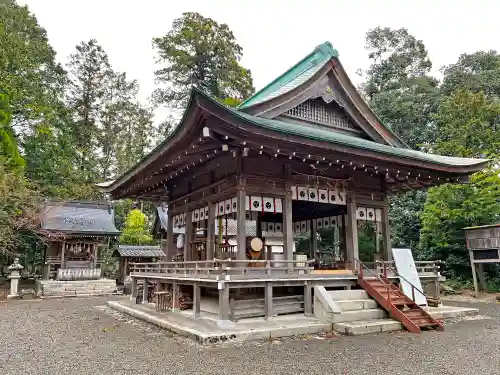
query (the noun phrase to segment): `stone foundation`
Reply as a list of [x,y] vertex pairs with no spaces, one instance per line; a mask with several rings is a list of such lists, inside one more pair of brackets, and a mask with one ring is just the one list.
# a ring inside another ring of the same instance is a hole
[[116,280],[106,279],[100,279],[98,280],[61,281],[49,280],[41,280],[37,281],[38,296],[45,297],[83,296],[102,295],[109,295],[117,292]]

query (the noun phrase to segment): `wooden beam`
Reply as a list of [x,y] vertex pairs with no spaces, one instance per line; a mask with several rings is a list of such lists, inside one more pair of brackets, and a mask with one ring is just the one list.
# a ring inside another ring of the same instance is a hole
[[246,194],[245,191],[245,179],[239,176],[238,180],[237,193],[236,197],[237,201],[237,214],[236,212],[237,220],[237,254],[236,258],[239,260],[246,260],[246,222],[245,199]]
[[[293,225],[292,202],[292,194],[291,187],[287,181],[286,193],[284,198],[283,207],[283,223],[284,245],[285,260],[293,260],[293,248],[294,244],[293,237]],[[290,182],[291,172],[290,166],[287,163],[285,166],[285,172],[286,180]],[[287,265],[290,270],[293,269],[293,263],[288,263]]]
[[347,219],[345,224],[346,236],[346,242],[347,260],[354,269],[356,267],[355,260],[359,260],[358,237],[357,225],[356,212],[356,203],[355,196],[352,192],[349,196],[349,200],[347,204]]

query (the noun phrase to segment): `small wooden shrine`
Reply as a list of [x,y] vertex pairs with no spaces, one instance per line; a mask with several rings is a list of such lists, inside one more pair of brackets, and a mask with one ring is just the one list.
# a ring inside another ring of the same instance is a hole
[[491,224],[493,225],[488,225],[468,227],[464,228],[466,236],[467,247],[469,251],[474,287],[476,294],[480,289],[480,285],[483,290],[487,287],[485,286],[484,263],[500,263],[500,224]]
[[[182,119],[171,135],[138,164],[111,183],[100,184],[101,188],[116,199],[127,198],[150,200],[166,208],[167,259],[172,259],[177,252],[174,227],[185,232],[182,260],[185,264],[171,270],[171,264],[165,264],[165,272],[154,276],[160,282],[193,285],[195,316],[200,286],[218,293],[221,320],[229,319],[229,298],[243,293],[232,293],[243,288],[265,288],[266,316],[272,312],[273,288],[295,287],[302,291],[306,314],[311,312],[311,288],[315,285],[346,287],[356,284],[355,263],[359,262],[358,223],[380,223],[381,259],[390,260],[391,250],[388,195],[446,183],[467,181],[468,175],[483,168],[488,161],[443,156],[412,150],[376,117],[349,79],[332,45],[326,42],[316,48],[290,69],[235,108],[225,106],[199,89],[194,88]],[[305,274],[304,267],[317,258],[317,232],[325,228],[334,228],[335,270],[344,274],[339,276],[330,270],[314,270]],[[299,261],[294,255],[296,238],[308,234],[311,240],[311,251]],[[227,268],[225,276],[213,275],[227,259],[232,259],[231,269]],[[151,277],[153,271],[138,267],[132,277]],[[205,275],[188,281],[177,272]],[[249,271],[256,265],[271,267],[256,274]],[[250,241],[257,238],[267,247],[253,248]],[[237,277],[229,276],[227,272],[242,273]]]
[[122,283],[125,277],[129,275],[130,271],[129,264],[137,262],[148,262],[165,261],[165,253],[160,248],[160,246],[134,245],[119,245],[117,249],[113,252],[113,257],[118,260],[118,282]]
[[75,201],[68,202],[49,202],[44,205],[43,210],[41,224],[42,229],[49,234],[45,254],[45,266],[44,275],[46,279],[52,278],[59,280],[92,279],[97,279],[101,277],[101,268],[102,260],[99,249],[111,239],[120,234],[114,224],[114,209],[107,203]]

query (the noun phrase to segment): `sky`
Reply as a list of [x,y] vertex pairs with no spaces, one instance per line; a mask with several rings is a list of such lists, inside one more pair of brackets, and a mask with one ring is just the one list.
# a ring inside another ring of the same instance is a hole
[[[152,47],[152,38],[165,35],[170,29],[173,20],[186,11],[198,12],[219,22],[228,24],[243,49],[242,65],[251,70],[256,89],[260,89],[298,61],[324,41],[330,41],[339,52],[340,61],[356,85],[363,80],[355,73],[359,69],[365,69],[369,64],[367,53],[364,49],[365,35],[369,29],[379,26],[395,28],[405,27],[426,45],[433,65],[433,72],[437,75],[440,67],[455,62],[460,54],[492,49],[500,50],[500,24],[498,18],[500,3],[489,0],[461,1],[441,0],[392,0],[303,1],[267,0],[255,0],[243,2],[216,0],[135,0],[17,0],[27,5],[47,31],[50,42],[57,53],[59,61],[64,63],[79,42],[93,38],[97,39],[107,53],[114,70],[126,72],[130,79],[136,79],[140,85],[140,99],[145,102],[154,89],[155,52]],[[162,111],[156,111],[156,121],[161,121]]]

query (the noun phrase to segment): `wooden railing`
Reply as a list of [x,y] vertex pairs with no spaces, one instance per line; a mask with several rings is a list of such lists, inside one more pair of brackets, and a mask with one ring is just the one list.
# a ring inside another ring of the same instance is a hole
[[[197,276],[236,275],[245,275],[250,276],[257,273],[269,276],[277,273],[284,274],[309,274],[313,267],[310,265],[315,261],[291,260],[227,260],[215,259],[211,261],[162,262],[148,263],[130,263],[130,274],[151,274]],[[280,264],[280,266],[275,265]]]
[[[416,269],[418,274],[423,276],[428,275],[440,276],[440,261],[415,261]],[[394,272],[395,272],[396,268],[394,261],[378,261],[376,262],[362,262],[366,267],[374,271],[378,274],[383,274],[384,268],[386,268],[389,273],[389,276],[396,276]],[[359,269],[356,270],[359,271]]]

